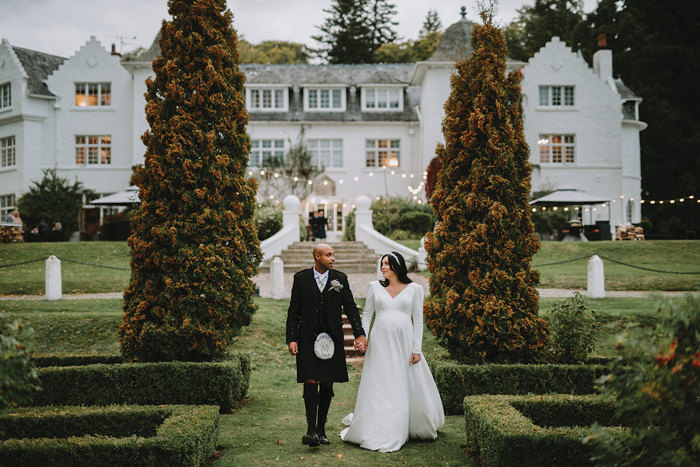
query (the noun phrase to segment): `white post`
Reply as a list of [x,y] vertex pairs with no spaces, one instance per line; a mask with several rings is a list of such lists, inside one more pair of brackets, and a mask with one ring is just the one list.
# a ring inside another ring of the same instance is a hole
[[47,300],[58,300],[62,298],[61,266],[61,262],[57,257],[52,255],[45,261],[45,294]]
[[360,241],[360,235],[357,234],[362,226],[366,226],[373,230],[371,203],[369,198],[365,195],[361,195],[356,198],[355,203],[356,207],[355,214],[355,236],[357,241]]
[[427,269],[427,252],[425,249],[425,235],[421,240],[420,246],[418,250],[419,255],[418,256],[419,261],[418,262],[418,270],[423,271]]
[[281,299],[285,297],[284,278],[284,264],[280,257],[276,256],[272,261],[270,265],[270,298],[277,299]]
[[283,201],[283,229],[289,226],[296,228],[291,234],[292,242],[300,241],[299,227],[300,221],[299,221],[301,213],[299,209],[300,205],[300,201],[299,198],[293,195],[287,195]]
[[602,260],[597,255],[593,255],[588,262],[587,281],[587,295],[591,298],[605,298],[604,273],[604,266]]

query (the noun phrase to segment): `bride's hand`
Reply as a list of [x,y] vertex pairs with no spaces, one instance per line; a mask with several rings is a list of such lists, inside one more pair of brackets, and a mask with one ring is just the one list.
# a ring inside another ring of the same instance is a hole
[[416,353],[412,353],[410,364],[412,365],[420,361],[421,359],[421,354]]

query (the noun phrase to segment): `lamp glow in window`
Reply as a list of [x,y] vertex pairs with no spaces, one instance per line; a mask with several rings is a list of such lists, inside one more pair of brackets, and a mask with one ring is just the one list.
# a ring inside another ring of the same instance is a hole
[[538,141],[540,156],[540,163],[565,164],[573,164],[575,161],[575,139],[574,135],[540,135]]
[[75,105],[78,107],[96,107],[111,106],[111,83],[75,83]]
[[76,165],[111,165],[111,135],[79,135],[75,137],[75,161]]

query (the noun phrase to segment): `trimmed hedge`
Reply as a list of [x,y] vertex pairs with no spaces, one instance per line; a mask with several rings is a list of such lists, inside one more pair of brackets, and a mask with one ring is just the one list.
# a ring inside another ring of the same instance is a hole
[[[250,375],[250,356],[237,354],[222,362],[190,362],[126,363],[117,364],[93,363],[77,366],[51,366],[37,369],[42,390],[35,395],[30,405],[99,405],[122,404],[168,404],[219,405],[222,413],[227,413],[244,398],[248,390]],[[63,362],[73,363],[82,362],[78,356],[67,356],[62,360],[58,357],[46,360],[55,364]],[[83,361],[87,363],[98,356],[89,356]]]
[[124,363],[122,356],[118,354],[59,354],[55,353],[49,354],[39,354],[35,353],[31,355],[32,361],[36,367],[67,366],[77,366],[93,364],[117,364]]
[[219,426],[218,408],[214,406],[173,406],[151,407],[129,406],[111,406],[107,407],[67,407],[25,408],[0,418],[0,424],[9,436],[0,445],[0,456],[4,465],[41,466],[92,466],[96,465],[127,466],[200,466],[215,452]]
[[469,454],[477,458],[482,466],[500,466],[507,465],[530,466],[555,465],[577,466],[590,465],[591,445],[582,441],[591,433],[587,425],[595,421],[605,426],[604,430],[618,436],[626,431],[622,426],[609,426],[620,423],[614,417],[614,401],[595,395],[550,394],[546,395],[512,396],[494,395],[471,396],[464,398],[463,405],[466,422],[466,446]]
[[576,394],[589,394],[594,392],[594,381],[607,372],[608,367],[603,364],[565,365],[551,364],[495,364],[469,365],[445,361],[433,361],[430,366],[437,386],[442,398],[443,407],[448,414],[462,414],[464,396],[483,394],[542,394],[553,393]]

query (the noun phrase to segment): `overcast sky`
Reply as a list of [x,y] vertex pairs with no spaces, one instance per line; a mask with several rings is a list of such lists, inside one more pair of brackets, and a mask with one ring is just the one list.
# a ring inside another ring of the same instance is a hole
[[[161,20],[168,18],[166,0],[0,0],[0,37],[9,40],[12,45],[70,58],[93,34],[107,48],[113,42],[125,52],[140,46],[149,48],[160,26]],[[321,24],[327,15],[322,10],[330,5],[330,0],[228,0],[228,5],[234,15],[234,27],[246,40],[255,43],[265,40],[285,40],[304,43],[311,46],[317,45],[310,36],[318,33],[316,26]],[[476,0],[392,0],[398,9],[396,30],[403,39],[416,39],[428,9],[437,10],[444,28],[459,20],[459,8],[464,5],[471,20],[476,20]],[[533,4],[535,0],[500,0],[496,19],[505,26],[516,16],[516,9],[526,4]],[[584,0],[584,9],[587,13],[595,7],[597,0]]]

